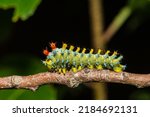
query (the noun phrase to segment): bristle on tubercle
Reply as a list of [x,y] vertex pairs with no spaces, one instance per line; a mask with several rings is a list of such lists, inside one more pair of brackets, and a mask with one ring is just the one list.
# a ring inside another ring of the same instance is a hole
[[[103,50],[99,49],[98,48],[97,53],[93,54],[94,50],[95,49],[91,49],[88,54],[87,52],[86,54],[86,48],[83,48],[80,53],[80,47],[76,47],[76,48],[72,45],[69,46],[65,43],[62,44],[62,48],[58,48],[55,43],[51,42],[50,45],[52,51],[50,52],[49,53],[48,49],[43,50],[43,55],[44,53],[47,57],[45,61],[42,62],[47,66],[50,71],[57,72],[65,74],[67,71],[71,71],[75,73],[85,68],[102,70],[103,69],[107,69],[112,70],[116,72],[122,72],[125,68],[126,66],[121,64],[121,59],[122,61],[123,56],[119,55],[115,50],[112,54],[108,49],[104,54],[101,54],[101,51]],[[76,49],[75,50],[75,51],[72,50]]]

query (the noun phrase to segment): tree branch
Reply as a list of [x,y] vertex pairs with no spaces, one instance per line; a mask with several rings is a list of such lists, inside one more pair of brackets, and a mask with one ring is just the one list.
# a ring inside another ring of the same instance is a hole
[[128,84],[136,86],[139,88],[146,87],[150,86],[150,74],[138,74],[123,72],[118,73],[113,71],[108,70],[104,70],[88,69],[86,68],[76,73],[71,72],[67,72],[64,76],[64,74],[53,73],[49,72],[39,73],[34,75],[24,76],[16,76],[16,75],[5,77],[1,77],[0,80],[0,88],[23,88],[30,89],[34,91],[40,86],[40,85],[53,83],[66,85],[69,87],[77,87],[79,84],[87,82],[108,82],[117,83]]

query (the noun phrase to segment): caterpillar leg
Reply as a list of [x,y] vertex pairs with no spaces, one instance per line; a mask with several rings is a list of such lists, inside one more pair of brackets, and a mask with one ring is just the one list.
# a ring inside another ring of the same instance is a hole
[[62,70],[63,75],[64,74],[66,73],[66,69],[64,67]]
[[89,65],[88,67],[89,69],[93,69],[95,67],[93,65]]
[[63,70],[61,68],[57,70],[59,71],[57,72],[62,73],[61,71]]
[[78,70],[74,67],[72,67],[72,70],[75,74],[77,71]]
[[58,71],[61,75],[61,73],[65,74],[66,72],[66,68],[59,68]]
[[82,67],[80,65],[78,68],[78,71],[82,69]]
[[96,69],[100,70],[103,69],[102,65],[98,65],[97,64]]
[[125,66],[124,65],[120,65],[113,68],[113,70],[117,72],[122,72],[125,68]]

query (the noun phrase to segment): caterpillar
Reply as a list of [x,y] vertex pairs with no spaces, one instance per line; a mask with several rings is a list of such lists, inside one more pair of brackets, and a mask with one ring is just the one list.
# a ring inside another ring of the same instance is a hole
[[123,57],[124,56],[120,55],[115,51],[110,55],[110,51],[108,49],[103,55],[101,49],[98,49],[97,53],[93,54],[94,50],[95,49],[91,49],[88,54],[87,52],[86,54],[86,48],[83,48],[81,52],[80,53],[81,48],[79,47],[77,47],[75,51],[73,51],[75,47],[72,44],[67,50],[67,46],[69,46],[65,43],[63,43],[62,48],[57,48],[55,43],[51,42],[53,43],[50,43],[51,52],[49,52],[47,48],[44,51],[43,49],[43,54],[46,55],[46,60],[43,61],[43,63],[47,66],[50,71],[53,71],[65,74],[67,72],[65,71],[70,71],[77,72],[85,68],[93,69],[94,68],[99,70],[103,69],[107,69],[112,70],[116,72],[120,72],[124,70],[126,66],[121,64],[120,63]]

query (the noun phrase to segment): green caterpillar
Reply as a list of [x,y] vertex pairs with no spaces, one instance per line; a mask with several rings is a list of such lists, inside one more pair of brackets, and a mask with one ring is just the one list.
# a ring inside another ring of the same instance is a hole
[[109,49],[105,54],[101,54],[101,50],[99,48],[96,54],[93,54],[94,49],[91,49],[89,53],[85,53],[86,49],[87,48],[83,48],[81,52],[80,51],[80,47],[77,47],[75,51],[72,50],[74,50],[74,46],[71,45],[69,48],[70,49],[67,49],[67,45],[65,42],[62,46],[62,48],[57,48],[55,43],[50,43],[50,46],[52,50],[50,53],[47,49],[42,52],[47,56],[45,61],[42,62],[47,66],[50,71],[56,71],[54,72],[64,73],[65,75],[66,71],[68,71],[73,70],[71,71],[76,72],[81,70],[85,68],[93,69],[94,68],[99,69],[97,70],[106,69],[113,70],[117,72],[120,72],[124,70],[126,66],[125,65],[121,65],[120,62],[122,60],[123,56],[119,55],[118,54],[116,51],[111,55],[109,55],[110,53]]

